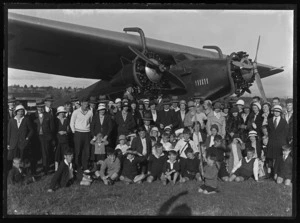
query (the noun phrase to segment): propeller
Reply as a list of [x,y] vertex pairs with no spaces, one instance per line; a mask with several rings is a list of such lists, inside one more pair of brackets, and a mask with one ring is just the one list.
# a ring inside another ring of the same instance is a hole
[[177,77],[174,73],[170,72],[165,66],[157,61],[157,63],[154,62],[148,58],[142,53],[133,47],[129,46],[128,46],[131,51],[138,57],[143,60],[152,67],[158,71],[162,73],[163,73],[164,76],[172,82],[179,86],[181,88],[185,88],[185,85],[181,79]]
[[258,52],[260,41],[260,37],[259,35],[258,41],[256,53],[255,58],[252,64],[253,66],[253,71],[255,76],[255,80],[261,95],[262,99],[266,102],[267,100],[264,89],[262,83],[260,76],[258,72],[257,65],[257,58]]

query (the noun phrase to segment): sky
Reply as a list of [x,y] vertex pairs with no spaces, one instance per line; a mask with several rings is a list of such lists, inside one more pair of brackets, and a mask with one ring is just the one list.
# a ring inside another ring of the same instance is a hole
[[[126,27],[138,27],[142,28],[146,36],[151,38],[188,46],[198,48],[202,48],[203,45],[215,45],[219,46],[224,54],[228,55],[233,52],[244,51],[248,53],[250,58],[254,59],[259,35],[260,37],[260,44],[257,58],[257,62],[277,67],[284,66],[284,72],[262,79],[262,83],[267,97],[291,97],[293,93],[293,56],[294,16],[292,10],[175,10],[130,10],[120,9],[118,10],[104,9],[8,9],[11,12],[70,23],[120,32]],[[98,81],[97,80],[73,78],[27,71],[8,68],[8,85],[18,84],[24,85],[64,87],[86,87]],[[252,94],[244,94],[244,96],[250,96],[259,95],[259,91],[255,83],[251,88]]]

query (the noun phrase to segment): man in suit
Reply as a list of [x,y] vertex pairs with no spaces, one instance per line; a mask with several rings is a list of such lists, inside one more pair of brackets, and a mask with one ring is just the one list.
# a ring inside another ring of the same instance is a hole
[[95,114],[97,110],[96,108],[97,106],[97,101],[95,96],[91,96],[89,102],[89,107],[93,114]]
[[143,126],[145,129],[147,135],[148,135],[149,137],[150,133],[152,126],[150,125],[152,120],[152,114],[151,116],[150,112],[146,112],[143,118],[142,117],[143,121]]
[[185,100],[181,100],[179,103],[179,108],[181,109],[177,112],[176,113],[177,118],[178,122],[178,126],[177,129],[185,128],[184,127],[184,121],[186,113],[187,113],[186,106],[187,105]]
[[144,127],[138,127],[138,136],[133,139],[131,145],[131,149],[134,151],[136,151],[146,157],[145,161],[140,164],[141,168],[141,172],[145,175],[147,172],[147,160],[148,158],[151,154],[152,146],[150,137],[147,135]]
[[163,110],[163,106],[164,108],[163,103],[163,97],[162,99],[163,95],[161,94],[159,94],[157,100],[156,98],[157,109],[158,111]]
[[180,110],[179,106],[178,108],[179,99],[178,101],[178,96],[172,96],[171,101],[172,99],[172,106],[169,108],[172,109],[176,112]]
[[35,113],[35,117],[33,122],[35,131],[38,137],[38,146],[41,150],[43,167],[44,174],[47,175],[49,170],[50,162],[50,160],[54,160],[54,157],[50,157],[50,156],[54,156],[54,153],[50,151],[52,149],[51,144],[52,141],[54,136],[55,129],[54,120],[53,116],[49,113],[45,112],[44,107],[45,106],[44,101],[40,100],[37,100],[36,103],[37,108],[37,112]]
[[52,104],[54,100],[52,95],[48,94],[45,97],[44,101],[45,105],[44,110],[47,114],[48,113],[54,117],[56,116],[56,109],[54,108],[52,108]]
[[282,109],[283,108],[279,105],[275,105],[273,108],[274,117],[269,119],[268,121],[269,129],[269,138],[267,148],[267,152],[266,157],[268,160],[269,166],[271,169],[274,168],[274,164],[275,164],[277,159],[279,159],[282,155],[282,149],[281,149],[283,145],[287,144],[288,134],[288,125],[285,119],[281,117]]
[[10,118],[14,118],[14,111],[16,104],[16,100],[14,96],[12,95],[8,95],[8,121]]
[[159,111],[158,115],[158,119],[157,122],[159,125],[160,130],[161,132],[163,131],[165,127],[169,126],[172,129],[176,128],[178,125],[178,121],[175,113],[173,109],[172,111],[170,108],[170,103],[171,103],[170,99],[167,98],[163,100],[164,107],[163,110]]
[[33,129],[32,124],[29,118],[25,116],[25,108],[21,105],[17,105],[14,112],[15,117],[10,119],[8,125],[8,145],[7,150],[8,148],[8,154],[7,158],[9,162],[8,166],[10,170],[11,166],[11,161],[16,157],[20,157],[23,162],[25,157],[24,152],[28,147],[29,142],[31,138],[33,135]]

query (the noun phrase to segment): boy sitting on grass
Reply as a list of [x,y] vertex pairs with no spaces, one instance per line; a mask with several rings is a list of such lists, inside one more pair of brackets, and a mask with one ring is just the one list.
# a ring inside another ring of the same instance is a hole
[[218,192],[217,191],[218,174],[219,170],[217,165],[216,162],[217,159],[215,155],[213,154],[212,154],[207,157],[207,162],[203,169],[202,173],[201,173],[204,178],[204,184],[199,187],[198,192],[206,194],[210,194]]
[[247,154],[247,156],[242,158],[236,166],[232,169],[229,179],[230,182],[234,181],[238,182],[243,181],[248,179],[252,176],[254,175],[254,178],[257,182],[258,180],[258,159],[254,157],[255,152],[255,148],[251,147],[247,147],[249,148],[246,148]]
[[21,167],[21,158],[15,157],[13,160],[13,165],[8,174],[8,176],[7,183],[13,185],[19,185],[28,184],[34,182],[35,182],[35,178],[33,177],[29,179],[26,179],[26,176],[23,171]]
[[188,181],[191,180],[201,181],[200,170],[200,159],[197,159],[199,158],[195,156],[193,149],[189,147],[185,151],[185,153],[187,157],[187,159],[180,168],[181,168],[181,177],[180,182],[183,183]]
[[70,150],[66,150],[64,154],[64,161],[60,163],[58,169],[55,173],[51,181],[49,188],[47,192],[52,192],[57,189],[61,187],[67,187],[71,185],[73,183],[74,179],[74,171],[72,166],[73,152]]
[[95,174],[96,176],[100,176],[103,181],[105,185],[113,185],[115,181],[118,177],[118,174],[120,170],[120,160],[116,157],[116,153],[113,149],[109,149],[107,152],[107,157],[101,166],[101,167],[100,171],[96,171]]
[[282,145],[283,156],[277,159],[275,164],[274,173],[274,178],[278,184],[284,183],[287,186],[291,185],[292,173],[292,166],[293,168],[291,152],[292,147],[289,145],[284,145],[283,147]]
[[138,164],[145,161],[146,159],[146,157],[136,151],[133,151],[129,149],[125,152],[126,157],[123,161],[122,172],[120,178],[120,180],[125,182],[125,184],[137,183],[141,183],[144,178],[145,178],[145,174],[141,173],[142,174],[138,174]]
[[167,154],[166,156],[163,152],[163,145],[159,142],[155,144],[153,154],[152,153],[149,157],[148,166],[148,175],[147,182],[152,183],[154,180],[159,179],[161,178],[163,166],[167,159]]
[[167,185],[167,181],[169,181],[173,184],[176,184],[176,181],[179,175],[179,173],[180,167],[179,162],[177,159],[177,152],[173,150],[171,150],[167,153],[169,153],[168,158],[168,160],[164,163],[161,178],[163,185]]

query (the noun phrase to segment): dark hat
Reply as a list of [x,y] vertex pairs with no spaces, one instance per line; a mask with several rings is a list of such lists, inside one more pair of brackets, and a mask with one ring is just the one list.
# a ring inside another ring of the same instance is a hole
[[144,105],[144,104],[143,100],[139,100],[138,103],[140,105]]
[[108,103],[109,100],[107,100],[106,95],[99,95],[99,98],[98,103]]
[[91,96],[89,100],[89,104],[90,103],[96,104],[97,102],[97,100],[95,96]]
[[41,107],[45,106],[44,101],[42,99],[38,99],[37,101],[36,99],[36,107]]
[[196,107],[195,106],[193,101],[189,101],[188,104],[188,108],[192,107]]
[[121,107],[121,108],[125,107],[129,107],[129,103],[127,102],[122,102]]
[[144,115],[144,117],[142,119],[146,121],[151,121],[152,120],[152,116],[150,112],[146,112]]
[[47,94],[45,97],[44,101],[54,101],[53,96],[51,94]]
[[179,101],[178,96],[173,96],[171,97],[172,103],[179,103]]
[[163,100],[163,104],[166,105],[170,105],[171,103],[170,99],[168,98],[164,98]]
[[292,98],[288,98],[286,101],[286,105],[290,103],[293,103],[293,99]]
[[89,102],[89,98],[87,97],[82,97],[80,101],[83,102]]
[[211,124],[210,131],[213,127],[214,128],[218,131],[219,131],[219,129],[218,125],[214,124],[212,126]]
[[153,100],[151,100],[149,104],[149,106],[156,105],[158,104]]
[[72,95],[74,96],[71,96],[71,102],[74,102],[79,101],[78,97],[76,95]]
[[138,104],[136,100],[132,100],[131,102],[130,100],[130,106],[132,104],[136,104],[137,105]]
[[8,95],[8,103],[11,103],[16,101],[16,98],[12,95]]
[[223,109],[229,109],[229,107],[228,103],[224,103],[224,105]]
[[231,108],[230,112],[233,113],[238,113],[239,111],[237,107],[235,106]]
[[235,138],[240,138],[239,134],[235,133],[234,134],[232,138],[234,139]]
[[214,107],[213,105],[214,109],[220,109],[221,107],[221,103],[219,102],[215,102]]
[[202,99],[202,98],[199,93],[194,93],[194,97],[192,98],[197,99]]

